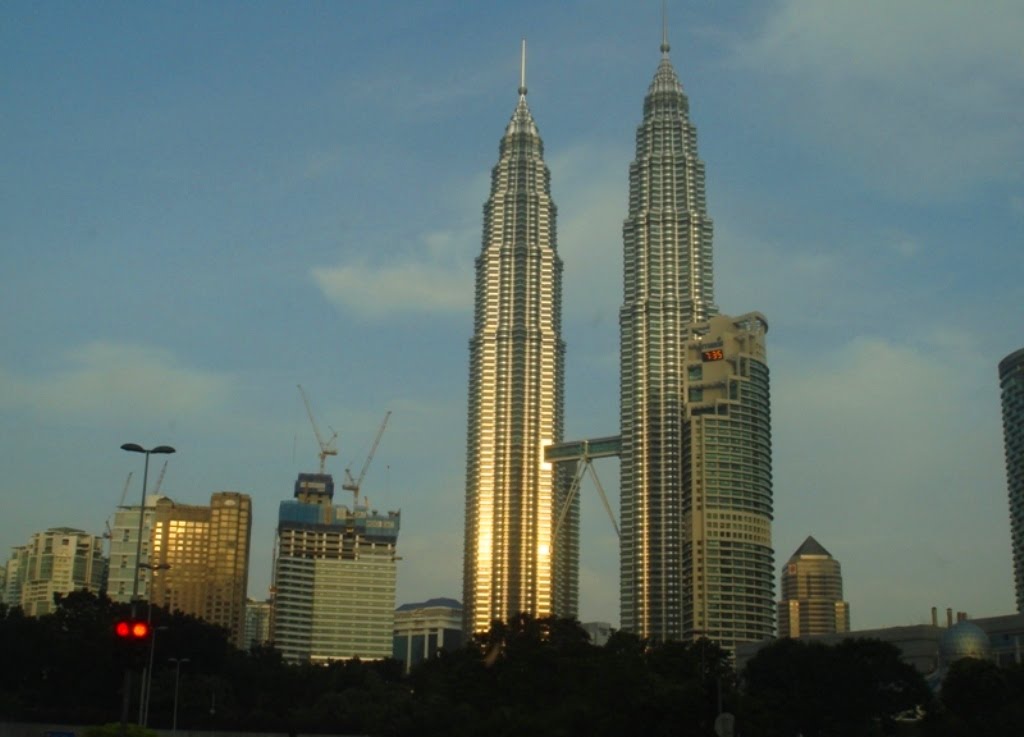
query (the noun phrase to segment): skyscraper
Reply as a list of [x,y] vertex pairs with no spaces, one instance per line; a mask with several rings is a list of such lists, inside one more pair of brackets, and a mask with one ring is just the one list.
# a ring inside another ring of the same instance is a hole
[[624,226],[624,302],[620,311],[621,549],[620,607],[622,628],[660,641],[707,636],[725,646],[772,634],[774,619],[774,580],[770,525],[772,512],[769,390],[763,343],[768,324],[758,312],[734,318],[719,315],[713,298],[712,223],[706,212],[703,162],[698,158],[696,129],[689,118],[689,104],[670,59],[667,35],[663,35],[661,60],[645,98],[643,119],[637,130],[635,160],[631,163],[629,207]]
[[999,363],[1006,471],[1008,488],[1012,549],[1017,610],[1024,613],[1024,348],[1011,353]]
[[476,261],[474,332],[470,345],[464,569],[464,613],[466,633],[486,630],[494,619],[507,620],[520,611],[536,615],[575,615],[578,566],[578,517],[570,510],[554,539],[561,499],[556,471],[543,458],[543,446],[561,440],[563,425],[564,344],[561,337],[561,262],[556,249],[556,209],[550,194],[550,175],[543,158],[543,145],[526,100],[524,41],[518,103],[499,145],[499,159],[492,171],[490,196],[484,207],[482,250]]
[[329,474],[300,474],[295,484],[294,498],[280,503],[273,576],[272,641],[287,661],[324,663],[358,657],[364,660],[391,657],[397,572],[396,547],[401,518],[398,512],[379,513],[357,503],[352,509],[332,505],[334,482]]
[[781,577],[781,600],[778,605],[778,633],[780,637],[801,637],[848,632],[850,628],[849,604],[843,600],[843,585],[840,563],[810,535],[793,554],[788,561]]
[[251,500],[248,495],[236,492],[216,492],[211,495],[209,506],[180,504],[167,497],[161,497],[155,503],[152,530],[149,542],[151,570],[151,602],[169,609],[194,615],[228,630],[234,645],[245,648],[245,614],[251,533]]

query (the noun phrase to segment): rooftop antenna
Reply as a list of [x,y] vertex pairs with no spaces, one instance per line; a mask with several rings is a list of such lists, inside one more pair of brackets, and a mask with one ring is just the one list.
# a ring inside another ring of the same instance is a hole
[[662,15],[662,41],[660,49],[663,55],[667,55],[670,50],[670,46],[668,41],[667,18],[667,0],[663,0]]
[[526,41],[524,37],[521,42],[521,68],[520,85],[518,91],[521,97],[527,95],[526,78]]

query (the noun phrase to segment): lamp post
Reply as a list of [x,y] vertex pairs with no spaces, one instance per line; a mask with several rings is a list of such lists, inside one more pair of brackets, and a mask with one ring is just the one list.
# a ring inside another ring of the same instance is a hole
[[[156,637],[159,630],[168,630],[166,626],[151,628],[150,648],[147,668],[143,673],[142,681],[140,685],[139,724],[145,727],[148,723],[149,702],[151,690],[154,665],[154,658]],[[151,575],[157,571],[168,570],[171,566],[165,563],[158,564],[146,563],[140,563],[138,568],[145,568],[151,572],[150,584],[154,583]],[[147,623],[152,624],[152,590],[147,601]]]
[[[163,445],[150,449],[145,449],[136,443],[126,443],[121,446],[122,450],[145,454],[144,475],[139,513],[138,534],[136,556],[133,578],[133,586],[131,602],[131,614],[133,621],[137,614],[137,607],[139,574],[141,559],[142,536],[146,493],[147,489],[149,457],[151,453],[163,454],[171,454],[176,452],[174,447]],[[131,668],[126,666],[123,687],[121,725],[121,733],[122,737],[127,734],[127,720],[130,703],[131,679]]]
[[172,728],[172,733],[176,733],[177,727],[178,701],[179,693],[180,669],[182,664],[190,662],[190,658],[169,658],[168,661],[175,663],[175,684],[173,705]]
[[148,726],[148,719],[150,704],[154,662],[155,644],[158,632],[167,630],[168,626],[158,626],[151,629],[151,635],[148,671],[144,674],[140,707],[140,717],[139,724],[144,727]]
[[151,454],[172,454],[177,451],[171,446],[163,445],[150,449],[146,449],[136,443],[126,443],[121,446],[122,450],[145,454],[144,473],[140,506],[136,558],[134,570],[132,596],[131,601],[133,617],[136,613],[136,603],[138,598],[139,572],[141,564],[142,537],[148,475],[149,458]]

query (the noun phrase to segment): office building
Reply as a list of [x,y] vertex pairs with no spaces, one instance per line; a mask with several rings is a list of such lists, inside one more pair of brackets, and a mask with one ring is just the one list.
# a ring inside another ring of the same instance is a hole
[[288,662],[324,663],[355,658],[366,660],[387,658],[392,656],[396,581],[397,577],[396,546],[400,525],[400,512],[380,513],[357,503],[352,509],[333,505],[334,481],[329,474],[302,474],[296,480],[294,499],[281,502],[275,546],[272,597],[273,602],[271,632],[274,645]]
[[394,611],[393,658],[402,662],[406,673],[419,663],[436,655],[441,649],[454,650],[460,648],[464,642],[462,628],[462,606],[458,601],[448,598],[435,598],[422,602],[404,604]]
[[727,648],[740,641],[762,637],[774,631],[774,575],[771,542],[772,495],[769,387],[764,341],[768,323],[758,312],[735,317],[720,316],[713,297],[712,222],[706,212],[704,163],[698,158],[696,129],[689,117],[689,103],[670,60],[667,33],[663,38],[661,60],[644,101],[643,119],[637,130],[635,160],[630,164],[628,214],[624,224],[624,300],[620,312],[620,483],[621,505],[620,608],[622,629],[656,641],[688,640],[706,636]]
[[80,590],[98,593],[103,589],[106,581],[107,567],[103,538],[77,529],[58,527],[33,534],[26,545],[15,547],[5,567],[5,603],[11,606],[20,606],[27,616],[40,616],[55,612],[54,594],[66,594]]
[[151,602],[169,609],[194,615],[228,630],[232,641],[237,647],[245,647],[245,612],[251,536],[252,501],[248,495],[236,492],[216,492],[211,495],[209,506],[180,504],[165,496],[155,502],[153,527],[150,541],[151,559]]
[[778,637],[801,637],[848,632],[850,628],[850,617],[849,604],[843,600],[843,584],[840,564],[813,536],[809,536],[788,560],[781,577],[781,600],[778,605]]
[[492,170],[490,195],[484,207],[482,250],[476,260],[474,331],[470,344],[464,567],[464,628],[467,634],[488,630],[493,619],[509,620],[516,614],[575,616],[577,602],[578,554],[578,505],[571,505],[554,539],[563,488],[553,467],[544,461],[544,446],[561,440],[563,421],[564,344],[561,337],[561,291],[562,263],[556,248],[556,209],[550,194],[550,175],[543,157],[543,144],[526,100],[524,45],[518,103],[499,145],[499,160]]
[[1009,509],[1016,601],[1017,611],[1024,613],[1024,348],[1010,354],[999,363],[1005,459],[1009,501]]

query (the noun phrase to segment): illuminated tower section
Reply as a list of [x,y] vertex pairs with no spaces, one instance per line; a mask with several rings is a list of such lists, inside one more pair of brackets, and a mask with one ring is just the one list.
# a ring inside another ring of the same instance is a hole
[[470,345],[464,569],[464,619],[466,633],[485,631],[494,619],[508,620],[520,611],[538,616],[575,615],[578,566],[578,525],[574,507],[559,529],[559,540],[553,540],[560,502],[555,470],[543,460],[544,445],[561,440],[563,424],[564,343],[561,338],[561,261],[556,250],[556,209],[550,194],[550,175],[543,159],[543,145],[525,98],[525,41],[518,103],[499,145],[499,160],[492,170],[490,195],[484,207],[482,250],[476,261],[474,332]]
[[689,119],[689,104],[669,57],[667,37],[661,45],[662,58],[644,101],[643,119],[637,130],[635,160],[630,164],[629,211],[623,227],[624,253],[624,301],[620,311],[621,548],[620,557],[620,608],[622,629],[659,640],[680,639],[683,635],[682,610],[682,507],[684,494],[682,449],[684,408],[683,383],[686,325],[706,320],[719,312],[713,301],[712,264],[712,222],[706,212],[703,163],[698,159],[696,129]]

